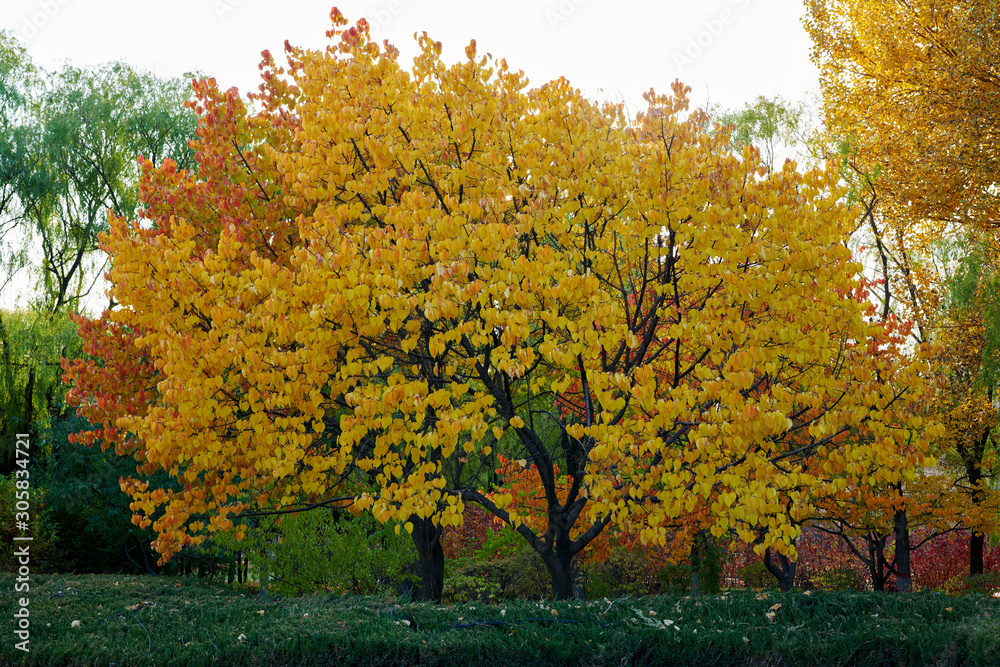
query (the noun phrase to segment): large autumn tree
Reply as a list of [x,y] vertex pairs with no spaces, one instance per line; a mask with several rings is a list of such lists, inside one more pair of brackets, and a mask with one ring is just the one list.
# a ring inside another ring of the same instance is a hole
[[[282,84],[281,103],[260,121],[278,123],[281,136],[234,142],[218,159],[231,163],[248,145],[273,180],[245,169],[220,203],[202,160],[200,178],[160,176],[176,211],[155,216],[156,227],[115,220],[104,244],[112,256],[116,322],[135,330],[161,378],[149,411],[120,418],[117,425],[135,435],[149,464],[168,470],[186,486],[176,494],[131,483],[138,520],[154,516],[164,556],[237,524],[244,509],[331,498],[352,470],[362,471],[364,484],[346,487],[357,506],[404,523],[427,564],[439,563],[441,528],[461,521],[463,502],[477,502],[518,531],[547,564],[557,598],[572,594],[571,561],[611,523],[642,521],[642,539],[664,543],[664,527],[711,498],[706,528],[756,539],[752,526],[766,525],[760,546],[793,556],[797,519],[807,514],[813,498],[843,486],[842,473],[870,460],[900,461],[866,483],[883,483],[923,460],[924,434],[900,406],[921,381],[919,363],[888,363],[870,351],[879,332],[855,294],[858,268],[843,242],[849,229],[834,170],[799,173],[793,163],[768,173],[755,149],[733,156],[724,133],[706,133],[703,113],[684,118],[687,91],[678,83],[670,97],[648,93],[649,110],[629,120],[620,106],[597,106],[562,79],[531,89],[524,75],[468,46],[465,61],[445,66],[439,44],[424,36],[412,70],[401,68],[395,48],[371,43],[364,20],[353,27],[334,9],[333,43],[324,53],[288,47],[289,70],[265,67],[265,87]],[[545,497],[546,521],[532,529],[484,474],[501,448],[532,463]],[[238,107],[217,105],[208,117],[226,125]],[[553,403],[573,391],[578,410],[557,413]],[[825,457],[826,466],[805,465],[814,456]],[[875,437],[849,438],[860,427]],[[570,478],[561,486],[556,465]]]
[[[995,38],[999,26],[994,1],[956,2],[945,0],[894,1],[810,0],[807,24],[815,44],[814,60],[821,69],[825,122],[830,133],[844,140],[849,171],[861,185],[866,220],[885,280],[883,306],[913,319],[916,340],[935,343],[933,358],[942,381],[938,403],[942,421],[948,426],[948,449],[941,458],[958,463],[961,475],[958,481],[979,507],[969,520],[983,528],[997,521],[988,492],[996,414],[993,399],[996,389],[996,344],[986,334],[999,330],[993,300],[992,256],[977,265],[990,271],[977,273],[971,289],[966,289],[960,303],[944,298],[956,285],[950,283],[957,261],[939,261],[943,248],[969,248],[961,262],[979,262],[970,249],[997,246],[1000,138],[1000,44]],[[974,573],[982,572],[983,530],[973,529],[970,569]]]

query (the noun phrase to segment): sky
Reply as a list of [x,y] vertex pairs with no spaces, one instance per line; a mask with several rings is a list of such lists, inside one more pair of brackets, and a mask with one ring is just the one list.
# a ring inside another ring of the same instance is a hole
[[[426,32],[443,45],[443,57],[450,62],[464,58],[464,47],[475,38],[479,52],[505,58],[512,69],[524,70],[533,86],[563,76],[590,98],[602,101],[624,101],[632,114],[643,106],[642,93],[652,88],[666,94],[675,78],[692,87],[692,105],[736,108],[760,96],[776,96],[795,102],[815,96],[819,90],[818,72],[809,60],[810,41],[801,20],[805,10],[802,0],[557,0],[485,2],[474,0],[340,0],[336,6],[352,22],[365,17],[378,41],[389,39],[408,61],[417,51],[414,33]],[[13,32],[37,65],[54,70],[66,62],[79,66],[94,66],[119,59],[163,76],[180,76],[193,71],[215,77],[223,88],[235,86],[244,93],[258,86],[260,53],[265,48],[280,56],[285,41],[308,48],[324,48],[332,0],[2,0],[0,28]]]

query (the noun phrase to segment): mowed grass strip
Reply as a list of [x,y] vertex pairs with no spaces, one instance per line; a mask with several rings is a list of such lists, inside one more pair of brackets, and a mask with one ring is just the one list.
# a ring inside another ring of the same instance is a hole
[[[31,651],[27,654],[14,649],[15,600],[24,594],[6,593],[2,598],[6,640],[0,648],[0,665],[195,665],[506,665],[610,665],[633,664],[708,665],[1000,665],[1000,600],[983,597],[954,598],[939,594],[813,593],[788,594],[735,590],[711,597],[664,597],[555,602],[514,600],[502,605],[468,604],[439,607],[390,598],[315,596],[288,599],[235,591],[221,584],[186,578],[91,575],[34,575],[30,581]],[[0,574],[2,589],[13,592],[15,575]]]

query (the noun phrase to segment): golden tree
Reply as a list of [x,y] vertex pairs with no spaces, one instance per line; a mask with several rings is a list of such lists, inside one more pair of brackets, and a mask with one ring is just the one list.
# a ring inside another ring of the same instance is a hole
[[[178,494],[132,485],[137,515],[165,512],[155,521],[164,555],[232,526],[248,498],[260,507],[329,498],[353,469],[364,482],[349,489],[356,507],[403,523],[423,556],[425,586],[438,596],[441,528],[461,522],[463,502],[477,502],[518,531],[547,564],[556,597],[570,596],[572,559],[611,523],[640,523],[644,540],[664,543],[665,526],[698,507],[708,507],[706,528],[719,534],[733,527],[748,542],[765,526],[761,547],[794,557],[794,538],[814,499],[844,487],[844,476],[872,461],[891,461],[861,483],[883,485],[921,463],[934,428],[925,428],[907,411],[906,398],[922,386],[922,364],[872,354],[882,331],[856,296],[858,267],[844,244],[851,216],[841,204],[836,170],[766,172],[753,148],[732,156],[725,136],[706,132],[701,112],[683,118],[687,90],[677,83],[671,96],[647,94],[648,110],[629,121],[620,106],[593,104],[562,79],[531,89],[524,75],[468,46],[466,60],[446,67],[439,45],[424,35],[412,71],[400,67],[396,49],[371,43],[364,20],[353,27],[334,9],[331,47],[322,52],[289,48],[289,70],[267,70],[284,82],[281,112],[261,117],[279,128],[248,142],[274,179],[243,170],[227,208],[214,207],[216,196],[189,194],[206,179],[176,184],[186,207],[152,231],[116,220],[106,241],[121,321],[137,328],[163,379],[149,413],[120,421],[145,443],[146,457],[188,485]],[[486,476],[500,452],[531,463],[545,497],[545,525],[526,522]],[[570,392],[580,409],[559,414],[552,404]],[[863,427],[871,438],[849,437]]]
[[878,164],[881,174],[878,181],[892,217],[898,217],[929,230],[947,229],[952,224],[996,227],[999,194],[994,186],[1000,163],[1000,71],[1000,44],[996,39],[996,3],[986,0],[957,3],[946,0],[917,0],[905,3],[892,0],[809,0],[806,23],[814,42],[814,60],[820,66],[824,100],[824,115],[829,130],[856,142],[859,161],[871,168]]
[[[815,45],[814,60],[821,69],[825,120],[829,131],[849,143],[851,168],[865,186],[866,219],[872,231],[886,279],[884,305],[915,320],[917,340],[936,342],[935,359],[944,380],[939,401],[943,421],[948,424],[951,459],[960,461],[969,492],[987,518],[975,516],[965,519],[982,527],[997,522],[986,496],[985,479],[995,472],[989,462],[996,411],[992,401],[996,386],[996,342],[1000,328],[999,310],[989,307],[996,284],[987,273],[965,299],[974,311],[961,316],[944,298],[955,262],[935,262],[944,246],[996,248],[1000,217],[997,178],[1000,155],[1000,45],[997,41],[996,3],[983,0],[959,3],[936,0],[897,1],[809,0],[807,23]],[[971,572],[982,572],[983,533],[973,530]]]

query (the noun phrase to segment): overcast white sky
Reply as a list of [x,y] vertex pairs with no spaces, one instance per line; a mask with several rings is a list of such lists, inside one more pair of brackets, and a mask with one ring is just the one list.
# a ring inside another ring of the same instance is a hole
[[[480,51],[506,58],[512,68],[524,70],[534,86],[562,75],[591,98],[625,101],[634,112],[640,106],[645,89],[667,92],[675,78],[693,87],[693,105],[717,104],[734,108],[763,94],[798,101],[818,91],[818,73],[809,60],[810,41],[800,20],[804,12],[803,0],[558,0],[483,2],[476,0],[340,0],[336,4],[351,22],[367,17],[378,40],[388,39],[409,59],[416,51],[413,33],[425,31],[444,44],[445,60],[464,58],[463,49],[474,38]],[[279,55],[285,39],[297,45],[319,48],[325,45],[332,0],[2,0],[0,26],[18,37],[36,63],[53,70],[66,60],[83,67],[120,59],[168,77],[196,69],[217,78],[222,87],[235,85],[243,92],[257,87],[259,54],[265,48]]]
[[[801,23],[803,0],[661,0],[505,0],[496,3],[473,0],[340,0],[337,5],[350,21],[367,17],[379,39],[387,38],[407,55],[415,54],[413,32],[425,31],[444,44],[446,60],[459,59],[468,40],[475,38],[481,51],[507,58],[509,65],[525,71],[535,85],[563,75],[590,96],[622,97],[635,105],[649,86],[666,93],[675,77],[692,86],[696,105],[710,101],[733,107],[761,95],[780,94],[794,102],[818,87],[817,72],[808,59],[810,43]],[[38,63],[54,68],[66,59],[84,66],[120,59],[169,76],[196,69],[217,77],[222,85],[236,85],[242,92],[257,85],[259,52],[266,47],[279,54],[285,38],[297,45],[323,47],[332,0],[4,0],[0,15],[0,27],[14,31]]]

